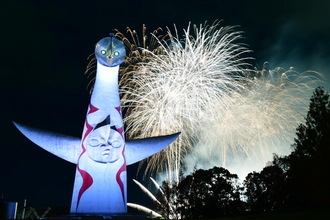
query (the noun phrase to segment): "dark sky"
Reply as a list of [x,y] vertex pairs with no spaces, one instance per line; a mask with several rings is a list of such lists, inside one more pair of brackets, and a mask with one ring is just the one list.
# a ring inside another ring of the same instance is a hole
[[[123,32],[127,26],[140,31],[144,23],[150,32],[158,27],[172,27],[175,23],[179,30],[187,27],[189,21],[195,24],[203,23],[207,20],[211,24],[215,19],[222,20],[223,25],[240,25],[237,29],[245,32],[242,42],[247,43],[254,52],[249,54],[256,59],[251,64],[261,66],[263,62],[268,60],[272,67],[281,66],[285,68],[295,66],[299,72],[311,69],[322,72],[330,77],[330,42],[330,0],[316,0],[312,1],[296,0],[259,1],[255,0],[220,0],[160,1],[124,0],[114,1],[60,0],[56,1],[32,0],[1,1],[0,9],[1,35],[1,52],[0,79],[1,109],[0,113],[1,127],[0,193],[4,193],[6,200],[22,202],[25,197],[31,206],[51,206],[58,205],[69,206],[75,171],[75,166],[48,153],[33,144],[17,131],[12,123],[13,120],[31,126],[80,137],[89,99],[87,86],[89,79],[84,75],[88,55],[93,53],[95,43],[116,28]],[[128,198],[129,202],[140,202],[135,197],[137,188],[133,188],[129,183]],[[128,167],[129,179],[136,176],[136,167]]]

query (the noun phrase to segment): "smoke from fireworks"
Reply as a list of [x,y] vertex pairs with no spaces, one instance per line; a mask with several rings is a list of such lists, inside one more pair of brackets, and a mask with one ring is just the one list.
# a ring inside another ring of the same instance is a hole
[[214,166],[225,167],[233,173],[238,174],[242,181],[249,172],[261,170],[272,157],[274,153],[281,155],[287,155],[290,151],[290,147],[295,136],[295,130],[299,124],[303,122],[308,108],[309,99],[312,93],[313,88],[320,82],[319,78],[319,74],[311,71],[300,74],[293,69],[286,71],[280,67],[270,71],[267,69],[268,63],[266,62],[262,71],[255,71],[254,81],[242,96],[234,99],[225,109],[219,105],[218,110],[223,112],[221,116],[215,114],[214,119],[217,123],[212,126],[213,130],[205,132],[200,136],[199,143],[195,146],[190,154],[186,156],[185,161],[186,166],[188,172],[192,172],[195,166],[204,169],[208,169]]

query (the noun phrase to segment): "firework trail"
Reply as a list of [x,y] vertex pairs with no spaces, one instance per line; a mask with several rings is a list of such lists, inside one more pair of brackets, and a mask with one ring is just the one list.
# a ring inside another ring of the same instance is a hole
[[[151,177],[150,178],[151,182],[153,183],[157,190],[160,194],[162,201],[162,203],[145,187],[139,182],[138,181],[133,179],[134,182],[140,187],[142,191],[152,199],[158,206],[157,210],[160,210],[162,214],[166,216],[170,219],[180,219],[179,216],[178,212],[176,210],[174,205],[173,204],[174,200],[173,202],[175,196],[172,196],[168,199],[161,186]],[[129,203],[129,206],[138,210],[145,212],[146,214],[150,213],[150,209],[140,205],[132,204],[134,203]]]
[[[159,184],[155,181],[155,178],[154,180],[151,176],[150,179],[156,188],[158,192],[159,191],[162,195],[165,195],[162,189]],[[166,201],[166,198],[165,199]]]
[[127,203],[127,206],[138,210],[143,212],[147,214],[150,214],[152,218],[159,218],[163,216],[158,213],[146,207],[142,206],[138,204],[132,203]]
[[160,204],[160,203],[154,195],[145,187],[139,182],[137,180],[133,179],[133,180],[140,188],[143,192],[151,198],[153,202]]
[[212,25],[188,26],[181,41],[175,28],[174,34],[168,29],[167,40],[157,39],[161,53],[156,54],[149,50],[146,61],[135,64],[134,74],[122,81],[121,93],[123,94],[122,105],[130,110],[125,119],[128,138],[142,138],[181,131],[182,133],[177,141],[158,154],[149,159],[146,171],[166,171],[168,180],[178,181],[183,157],[191,151],[193,147],[198,141],[202,132],[212,129],[210,125],[215,115],[223,114],[218,107],[223,105],[222,109],[229,105],[233,105],[235,101],[241,97],[247,83],[252,81],[243,75],[247,67],[246,58],[241,56],[249,51],[244,46],[235,42],[241,38],[241,32],[234,31],[232,27],[219,27],[219,23],[215,21]]

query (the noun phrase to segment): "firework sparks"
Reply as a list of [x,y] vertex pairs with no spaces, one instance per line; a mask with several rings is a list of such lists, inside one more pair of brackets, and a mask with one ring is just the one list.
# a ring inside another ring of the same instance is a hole
[[[120,86],[126,86],[126,83],[131,79],[133,75],[137,74],[138,65],[136,64],[147,62],[151,54],[158,55],[163,53],[162,49],[158,43],[159,40],[166,40],[167,36],[166,34],[164,35],[160,34],[164,31],[160,27],[154,30],[151,34],[147,34],[147,29],[144,24],[142,27],[142,34],[140,37],[137,32],[128,27],[126,28],[126,32],[129,37],[128,37],[123,33],[116,29],[114,31],[116,32],[115,36],[122,40],[128,51],[128,55],[120,69]],[[132,84],[129,85],[133,86]]]
[[151,198],[153,202],[160,204],[160,203],[154,195],[146,188],[139,182],[137,180],[133,179],[134,182],[139,186],[141,190],[145,193]]
[[[133,180],[141,189],[145,194],[149,196],[155,203],[156,204],[158,204],[158,208],[161,212],[164,215],[170,218],[171,219],[180,219],[179,216],[178,212],[176,211],[175,207],[172,202],[173,202],[174,196],[167,198],[167,197],[162,188],[151,176],[150,179],[152,183],[153,183],[159,193],[161,193],[160,195],[162,199],[162,203],[145,187],[139,182],[137,180]],[[146,207],[132,203],[128,203],[128,206],[144,212],[148,214],[149,212],[150,214],[152,210]],[[156,213],[159,215],[161,214]]]
[[290,146],[293,141],[296,127],[304,121],[304,117],[308,109],[309,98],[314,87],[321,82],[319,74],[311,71],[300,74],[292,69],[286,71],[280,67],[270,71],[266,69],[256,72],[253,84],[249,85],[246,93],[239,97],[234,98],[234,101],[227,105],[225,110],[222,106],[217,107],[219,111],[223,112],[222,115],[214,115],[214,122],[212,132],[208,132],[201,135],[200,142],[195,146],[193,151],[184,159],[187,166],[187,170],[192,171],[195,166],[205,169],[215,166],[225,167],[243,178],[250,172],[262,169],[271,158],[274,153],[284,155],[290,153]]
[[138,204],[132,203],[127,203],[127,206],[138,210],[143,212],[147,214],[150,214],[152,218],[159,218],[163,216],[158,213],[144,206]]
[[234,31],[232,27],[219,27],[219,23],[215,22],[211,25],[189,26],[184,32],[183,40],[181,41],[175,29],[175,34],[168,30],[168,41],[157,39],[163,53],[155,54],[150,51],[147,62],[137,63],[135,73],[122,84],[121,93],[124,94],[122,101],[124,107],[132,109],[125,119],[129,138],[140,138],[181,131],[182,133],[177,141],[158,154],[152,157],[147,164],[147,170],[166,171],[168,179],[178,181],[182,159],[198,141],[201,133],[209,127],[214,115],[222,114],[217,106],[226,106],[241,96],[245,84],[250,81],[244,74],[247,65],[246,58],[241,56],[249,51],[244,46],[235,42],[241,38],[241,32]]

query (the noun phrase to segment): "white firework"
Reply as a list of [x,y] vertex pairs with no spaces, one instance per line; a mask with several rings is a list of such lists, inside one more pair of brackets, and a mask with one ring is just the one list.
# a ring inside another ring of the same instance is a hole
[[146,170],[165,171],[169,180],[178,181],[183,157],[190,152],[199,139],[201,134],[206,130],[210,130],[215,116],[225,115],[224,109],[235,104],[236,100],[239,100],[250,81],[244,74],[247,70],[246,58],[242,56],[250,50],[237,42],[241,37],[241,32],[234,31],[234,27],[220,27],[218,21],[210,25],[188,26],[181,41],[175,28],[174,34],[168,29],[168,41],[158,40],[162,53],[154,54],[150,50],[147,61],[138,63],[134,73],[130,79],[125,78],[125,82],[121,82],[121,91],[123,95],[122,106],[129,109],[125,119],[128,138],[141,138],[168,134],[180,131],[181,135],[174,143],[161,152],[149,159]]
[[167,35],[155,35],[159,33],[154,30],[151,40],[151,46],[146,46],[145,40],[138,48],[138,40],[133,40],[134,59],[128,59],[129,69],[121,69],[124,75],[129,73],[129,77],[122,77],[121,82],[122,105],[127,111],[125,119],[127,136],[131,139],[162,135],[178,132],[182,132],[178,140],[165,149],[148,160],[146,171],[164,171],[168,181],[179,181],[180,171],[183,165],[190,173],[195,167],[207,169],[217,166],[224,167],[244,178],[247,173],[262,168],[267,161],[271,160],[273,153],[282,154],[289,153],[290,145],[293,141],[297,124],[302,123],[307,110],[309,99],[313,89],[320,82],[318,73],[306,72],[301,74],[291,69],[286,71],[280,67],[270,71],[267,62],[262,71],[252,70],[248,68],[247,60],[252,58],[243,56],[250,51],[243,45],[237,42],[241,37],[242,32],[234,31],[234,27],[220,27],[218,21],[209,26],[205,24],[197,26],[189,24],[182,37],[179,37],[177,29],[172,32],[168,29]]
[[[150,179],[153,184],[156,188],[158,193],[159,193],[159,197],[163,203],[162,203],[145,187],[139,182],[137,180],[133,180],[148,197],[158,206],[157,210],[161,211],[161,213],[170,219],[180,219],[180,215],[173,204],[174,200],[173,202],[175,196],[171,196],[168,198],[166,197],[170,195],[165,194],[161,186],[151,177],[150,178]],[[148,208],[143,206],[134,204],[132,203],[128,203],[128,206],[135,209],[145,212],[147,214],[149,214],[153,212],[155,217],[159,217],[161,216],[159,213],[155,212]],[[171,185],[168,186],[171,187]]]
[[320,74],[310,71],[302,74],[291,69],[287,71],[281,68],[277,68],[271,71],[265,70],[257,73],[252,84],[247,86],[248,89],[239,97],[235,97],[224,109],[222,105],[217,108],[222,114],[213,116],[216,123],[213,124],[211,132],[207,131],[200,138],[198,143],[190,154],[186,156],[185,161],[187,165],[187,170],[191,172],[196,167],[206,169],[216,166],[225,167],[243,179],[249,172],[261,170],[272,157],[274,153],[281,155],[288,154],[295,135],[295,130],[300,123],[303,123],[308,107],[309,99],[313,90],[320,82]]
[[153,210],[141,205],[133,203],[127,203],[127,206],[132,208],[143,212],[149,215],[150,215],[151,218],[160,218],[163,216],[158,213],[154,211]]

